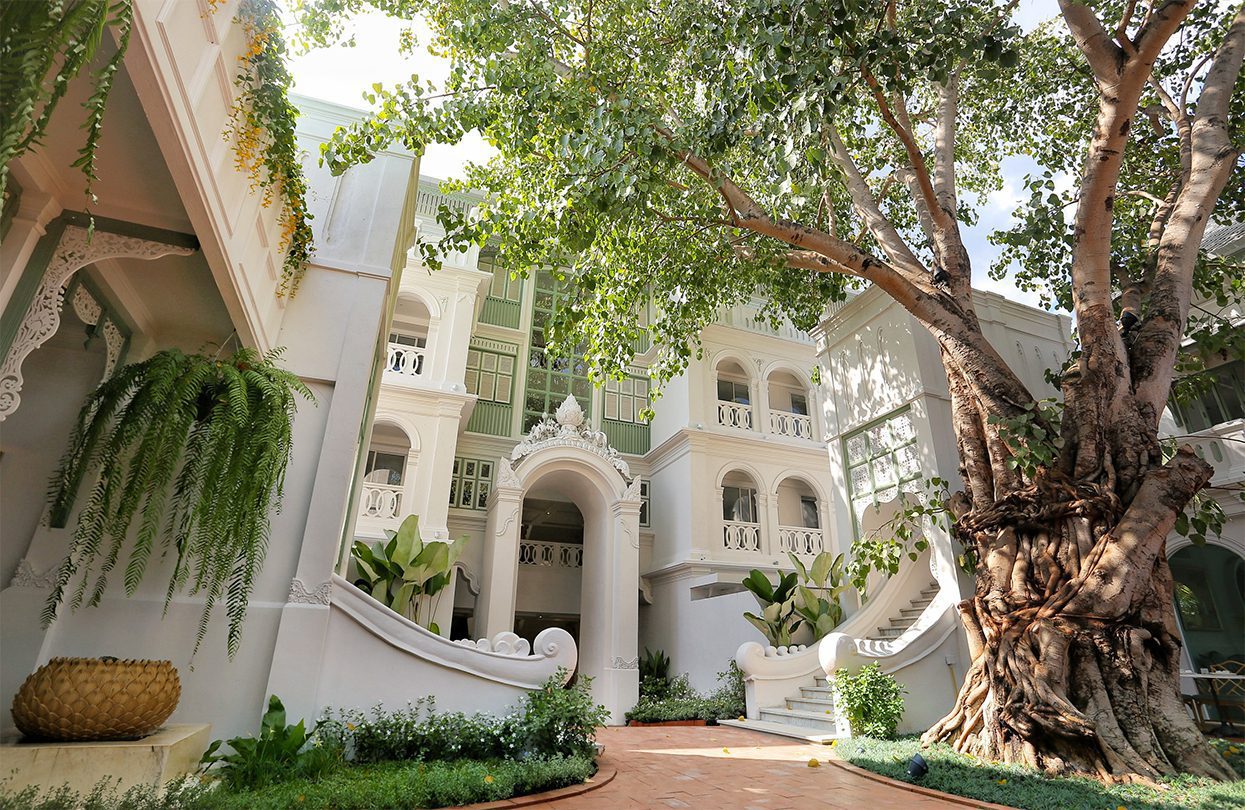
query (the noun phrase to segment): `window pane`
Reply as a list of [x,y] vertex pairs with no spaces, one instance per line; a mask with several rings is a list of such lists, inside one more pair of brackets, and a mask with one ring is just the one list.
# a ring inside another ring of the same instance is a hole
[[604,416],[608,419],[618,419],[618,394],[607,392],[605,396],[605,409]]
[[484,374],[480,381],[479,396],[486,400],[495,400],[495,392],[496,378],[490,374]]
[[513,381],[510,376],[499,376],[497,382],[497,386],[496,397],[497,401],[509,404],[511,401],[511,393]]
[[722,401],[733,401],[733,385],[731,382],[723,380],[717,380],[717,387],[718,399]]
[[497,355],[490,353],[483,353],[480,358],[482,370],[492,371],[496,370],[498,357]]
[[465,374],[465,382],[468,393],[476,394],[479,393],[478,388],[479,378],[478,380],[479,372],[472,369],[468,369]]
[[791,394],[791,412],[800,415],[808,415],[808,409],[806,397],[802,394]]
[[801,497],[801,506],[803,526],[807,528],[819,528],[819,518],[817,506],[817,501],[813,498]]

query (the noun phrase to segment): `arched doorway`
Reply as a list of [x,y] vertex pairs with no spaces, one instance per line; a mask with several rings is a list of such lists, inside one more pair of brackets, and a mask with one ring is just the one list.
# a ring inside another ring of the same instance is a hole
[[578,644],[583,595],[582,576],[584,557],[584,516],[573,501],[563,499],[561,490],[546,486],[539,491],[529,489],[523,503],[520,537],[514,632],[534,645],[540,632],[551,627],[559,627],[569,632]]
[[1245,559],[1230,549],[1218,544],[1209,543],[1203,546],[1186,546],[1173,553],[1169,560],[1174,586],[1174,603],[1190,663],[1195,671],[1217,667],[1227,661],[1245,661]]
[[[540,421],[507,459],[499,460],[492,492],[489,496],[482,586],[475,616],[477,634],[490,638],[517,629],[517,613],[531,631],[542,619],[533,619],[523,605],[535,597],[521,592],[521,585],[535,576],[521,564],[521,554],[546,554],[530,542],[525,549],[522,534],[526,521],[530,533],[540,510],[558,514],[558,530],[565,541],[579,531],[578,672],[592,677],[594,697],[609,710],[612,723],[620,723],[638,698],[638,671],[639,513],[640,509],[639,478],[631,478],[626,462],[610,447],[604,435],[589,429],[575,397],[568,396],[555,417]],[[551,547],[548,554],[563,555],[563,546]],[[574,548],[567,548],[568,560],[574,560]]]

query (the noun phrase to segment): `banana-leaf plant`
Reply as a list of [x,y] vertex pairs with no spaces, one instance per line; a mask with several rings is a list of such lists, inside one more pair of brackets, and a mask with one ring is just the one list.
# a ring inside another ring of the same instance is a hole
[[760,616],[746,611],[743,617],[760,630],[772,646],[790,646],[792,635],[799,627],[803,620],[796,610],[798,579],[796,573],[780,574],[777,585],[773,584],[763,572],[753,569],[741,584],[754,595],[762,609]]
[[[420,540],[417,514],[406,517],[397,531],[386,530],[387,541],[377,541],[370,546],[359,540],[353,544],[351,553],[359,574],[354,584],[396,612],[438,634],[442,631],[432,618],[437,608],[432,599],[439,595],[453,576],[453,566],[460,556],[468,538],[464,536],[452,542],[432,541],[426,543]],[[428,614],[420,620],[426,606]]]
[[839,596],[851,586],[845,580],[845,561],[843,553],[835,556],[823,550],[807,567],[795,554],[787,553],[796,568],[800,581],[796,593],[795,611],[812,630],[816,641],[827,635],[844,619]]

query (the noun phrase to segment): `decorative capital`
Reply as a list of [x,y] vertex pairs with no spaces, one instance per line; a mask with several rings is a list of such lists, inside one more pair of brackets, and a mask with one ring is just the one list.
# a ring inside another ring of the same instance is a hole
[[322,582],[313,589],[309,589],[298,577],[292,579],[289,593],[286,601],[290,604],[305,604],[326,606],[330,604],[332,586],[330,581]]

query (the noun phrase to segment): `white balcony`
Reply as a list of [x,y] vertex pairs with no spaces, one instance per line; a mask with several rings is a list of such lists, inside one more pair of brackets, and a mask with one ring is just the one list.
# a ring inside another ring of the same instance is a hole
[[771,411],[769,416],[770,426],[770,433],[782,436],[809,440],[813,440],[812,420],[810,416],[780,411]]
[[723,521],[723,548],[728,551],[757,552],[761,551],[761,532],[759,524],[736,521]]
[[748,404],[742,404],[718,400],[718,421],[720,425],[728,427],[746,430],[753,430],[752,406]]
[[567,568],[581,568],[583,564],[583,544],[531,541],[521,541],[519,549],[519,565],[525,565]]
[[396,374],[405,377],[418,377],[424,372],[427,349],[423,347],[418,347],[389,342],[385,368],[386,373]]
[[824,531],[819,528],[780,526],[778,528],[780,551],[789,552],[802,557],[814,557],[825,549]]
[[401,486],[371,483],[364,483],[362,487],[360,511],[360,518],[383,520],[390,520],[397,519],[401,515],[403,491]]

